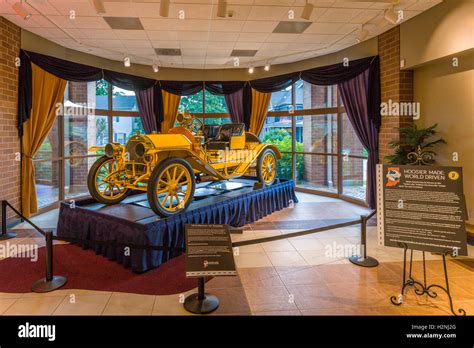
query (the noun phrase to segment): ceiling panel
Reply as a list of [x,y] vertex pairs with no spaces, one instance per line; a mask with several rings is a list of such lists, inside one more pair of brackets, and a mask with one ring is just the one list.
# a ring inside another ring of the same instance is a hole
[[150,40],[159,40],[163,41],[172,40],[178,40],[178,33],[175,31],[146,31],[146,34]]
[[[0,1],[0,14],[14,23],[38,35],[52,40],[60,45],[110,59],[121,60],[128,54],[134,63],[151,64],[158,61],[160,65],[177,67],[232,68],[234,60],[230,55],[233,50],[256,50],[255,57],[239,57],[240,66],[272,64],[293,61],[337,51],[357,43],[355,33],[364,23],[370,34],[367,39],[393,27],[383,21],[383,11],[392,5],[388,2],[341,0],[310,0],[314,7],[309,20],[300,18],[306,0],[227,0],[227,18],[217,17],[217,0],[172,0],[168,17],[159,17],[159,0],[104,0],[106,13],[98,16],[90,0],[23,0],[24,6],[34,15],[28,20],[24,20],[15,14],[11,6],[14,0]],[[405,21],[437,4],[442,0],[401,0],[394,8],[404,9]],[[274,33],[275,28],[282,22],[310,24],[302,33]],[[103,17],[116,17],[115,21],[139,24],[136,29],[112,29]],[[157,55],[154,49],[181,49],[181,56],[175,57]]]
[[175,40],[171,41],[151,41],[152,46],[155,48],[179,48],[184,46],[181,46],[179,41]]
[[260,42],[238,42],[234,44],[234,49],[253,50],[257,50],[261,47],[262,43]]

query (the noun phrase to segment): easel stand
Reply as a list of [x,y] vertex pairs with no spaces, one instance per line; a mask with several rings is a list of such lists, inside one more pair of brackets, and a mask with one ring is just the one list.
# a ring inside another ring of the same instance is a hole
[[186,310],[192,313],[197,314],[205,314],[210,313],[216,310],[219,306],[219,300],[216,296],[205,293],[205,282],[203,277],[198,278],[198,293],[193,294],[189,296],[185,299],[184,306]]
[[464,309],[460,308],[455,312],[449,286],[448,273],[447,274],[446,255],[450,255],[450,251],[446,251],[442,253],[443,266],[446,286],[445,287],[435,284],[427,285],[426,276],[426,271],[425,252],[422,250],[423,274],[423,283],[415,280],[412,276],[413,249],[410,249],[410,257],[408,278],[406,277],[407,269],[407,261],[406,263],[408,247],[404,243],[404,256],[403,281],[401,291],[398,296],[392,296],[390,299],[392,304],[399,306],[399,305],[403,304],[404,298],[404,293],[407,286],[413,286],[415,294],[420,296],[425,294],[432,298],[436,298],[438,296],[436,292],[431,289],[437,288],[443,291],[447,294],[449,301],[450,309],[453,315],[458,316],[465,316],[466,314]]

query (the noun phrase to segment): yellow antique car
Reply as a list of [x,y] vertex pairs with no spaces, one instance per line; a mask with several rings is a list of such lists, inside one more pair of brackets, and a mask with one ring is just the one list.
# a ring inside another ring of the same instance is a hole
[[[104,204],[116,204],[123,200],[131,190],[146,191],[149,203],[154,212],[163,217],[169,216],[186,210],[193,199],[196,183],[203,176],[209,177],[213,180],[225,180],[246,175],[256,176],[263,185],[272,185],[276,178],[277,160],[282,156],[273,144],[262,144],[257,136],[245,131],[245,124],[226,124],[218,126],[204,126],[201,120],[187,113],[177,115],[177,126],[171,129],[165,134],[152,134],[144,135],[138,133],[130,138],[125,146],[118,143],[110,143],[105,146],[105,154],[94,163],[88,174],[88,189],[93,198]],[[89,150],[98,150],[103,148],[96,147]]]

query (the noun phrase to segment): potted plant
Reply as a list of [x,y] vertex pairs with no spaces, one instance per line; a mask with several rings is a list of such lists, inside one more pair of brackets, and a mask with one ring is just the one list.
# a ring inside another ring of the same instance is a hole
[[431,165],[435,163],[435,159],[436,153],[430,149],[437,144],[446,144],[445,140],[441,138],[429,142],[428,139],[436,135],[436,131],[437,123],[427,128],[418,128],[416,124],[411,125],[399,128],[400,137],[400,141],[394,141],[388,144],[395,150],[394,155],[385,156],[385,159],[391,164],[398,164],[403,165],[408,164]]

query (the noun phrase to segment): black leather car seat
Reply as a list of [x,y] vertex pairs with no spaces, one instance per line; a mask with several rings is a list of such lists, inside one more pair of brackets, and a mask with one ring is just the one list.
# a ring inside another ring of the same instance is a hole
[[220,126],[221,125],[205,125],[203,130],[203,134],[206,142],[211,140],[215,139],[218,133]]
[[237,136],[242,135],[245,131],[245,123],[235,123],[233,124],[225,124],[220,126],[217,133],[216,137],[208,142],[207,145],[207,150],[225,150],[229,145],[230,140],[231,136]]

